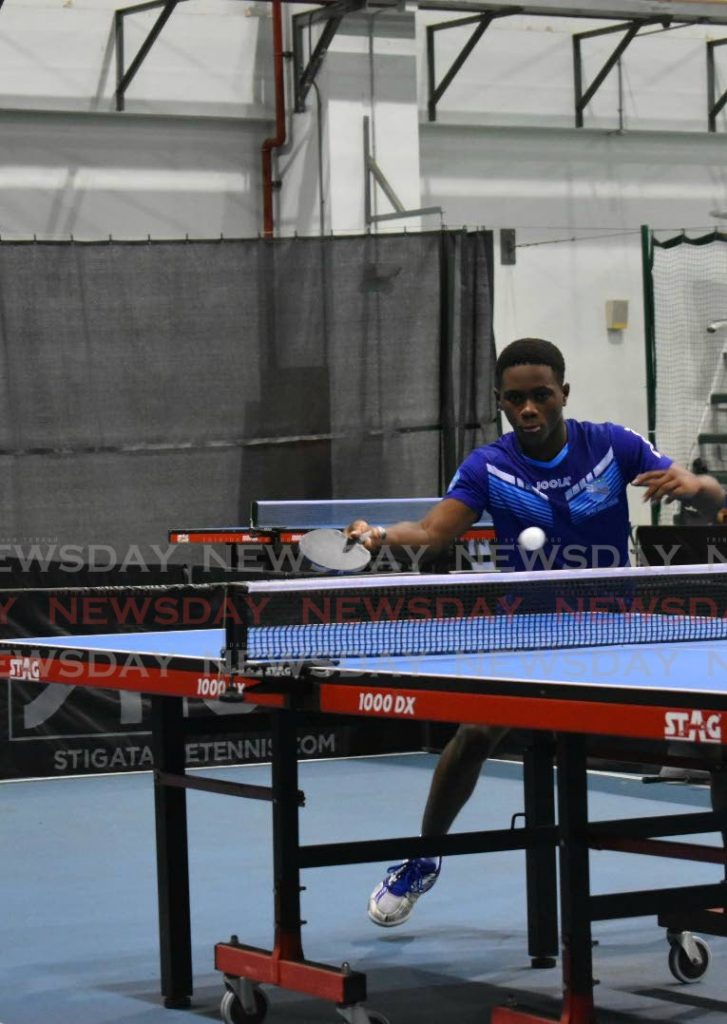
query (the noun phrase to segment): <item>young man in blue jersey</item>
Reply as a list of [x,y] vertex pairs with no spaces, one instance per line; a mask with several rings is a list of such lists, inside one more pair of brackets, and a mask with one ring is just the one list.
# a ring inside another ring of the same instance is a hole
[[[383,544],[424,548],[436,554],[463,533],[486,511],[492,516],[497,540],[495,555],[497,567],[508,570],[628,566],[629,519],[626,492],[629,483],[644,488],[644,501],[685,500],[712,519],[724,504],[724,490],[712,476],[695,475],[656,451],[640,434],[612,423],[597,424],[563,419],[569,393],[563,356],[557,347],[543,339],[524,338],[505,347],[496,364],[496,397],[513,431],[470,454],[457,471],[444,498],[419,522],[402,522],[383,528],[358,520],[346,532],[374,551]],[[443,751],[434,774],[422,822],[423,836],[446,834],[474,789],[484,762],[508,730],[468,725],[461,726]],[[406,922],[417,899],[436,882],[442,859],[416,858],[394,867],[371,895],[368,911],[371,921],[387,928]],[[523,528],[541,526],[548,540],[539,552],[524,552],[516,542]]]

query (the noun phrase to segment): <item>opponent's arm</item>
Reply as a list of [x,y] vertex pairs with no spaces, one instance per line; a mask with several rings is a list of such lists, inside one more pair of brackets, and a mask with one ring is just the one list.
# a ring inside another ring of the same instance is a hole
[[464,503],[452,498],[444,498],[433,507],[422,520],[415,522],[399,522],[390,526],[373,526],[360,519],[351,523],[344,532],[353,539],[357,539],[369,550],[376,551],[384,544],[393,548],[427,548],[428,552],[434,555],[446,548],[449,544],[469,528],[477,520],[477,513]]
[[686,501],[708,517],[715,517],[717,513],[725,505],[725,492],[721,484],[712,476],[705,474],[695,474],[674,463],[669,468],[650,470],[640,474],[631,482],[635,485],[645,488],[643,500],[656,502],[663,499],[668,503],[676,500]]

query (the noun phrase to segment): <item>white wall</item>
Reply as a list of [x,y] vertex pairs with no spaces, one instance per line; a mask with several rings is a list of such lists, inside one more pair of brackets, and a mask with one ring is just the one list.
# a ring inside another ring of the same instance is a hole
[[251,237],[259,231],[260,147],[267,132],[265,125],[257,122],[156,116],[27,112],[0,112],[0,234],[4,240],[33,237],[53,239],[147,238],[219,237]]
[[[538,335],[556,342],[565,354],[572,391],[569,410],[574,417],[621,422],[645,433],[647,424],[640,225],[646,224],[668,237],[684,229],[698,236],[719,226],[709,211],[727,208],[727,151],[723,134],[706,133],[706,39],[727,37],[727,28],[690,27],[635,39],[623,58],[622,97],[614,71],[585,113],[585,129],[575,130],[571,34],[596,28],[597,23],[566,19],[509,18],[493,23],[439,104],[436,122],[421,124],[422,202],[442,205],[446,223],[516,228],[518,245],[515,267],[496,266],[496,332],[498,347],[519,336]],[[586,87],[620,38],[613,34],[583,42]],[[438,81],[472,29],[465,26],[436,34]],[[605,306],[608,299],[627,299],[630,325],[621,333],[606,330]],[[634,522],[649,522],[649,512],[634,493],[631,505]],[[727,47],[716,63],[726,69]],[[420,105],[425,105],[426,87],[420,83]],[[426,14],[426,21],[442,21],[442,15]]]
[[[556,343],[564,353],[571,392],[566,413],[574,418],[622,423],[647,435],[647,415],[644,331],[641,284],[641,257],[637,235],[615,235],[609,238],[537,245],[518,249],[516,266],[496,268],[496,337],[498,348],[517,337],[541,336]],[[609,331],[606,326],[605,309],[606,299],[626,299],[629,304],[629,325],[624,331]],[[644,508],[636,491],[629,497],[633,523],[650,522],[649,508]]]
[[[113,12],[124,5],[113,0],[7,0],[0,12],[0,231],[1,237],[88,238],[182,237],[253,236],[260,230],[260,146],[272,128],[270,5],[243,4],[234,0],[194,0],[178,5],[125,94],[125,113],[115,111],[116,68],[113,41]],[[125,61],[127,68],[160,12],[153,10],[125,17]]]
[[[276,205],[279,232],[364,231],[362,118],[372,118],[377,161],[408,208],[441,205],[445,225],[517,229],[517,265],[496,268],[496,322],[498,345],[528,333],[549,337],[564,349],[574,390],[569,411],[577,417],[618,420],[645,431],[646,411],[639,225],[645,223],[667,235],[682,229],[698,234],[716,226],[710,210],[727,208],[727,113],[722,112],[719,135],[706,134],[705,41],[727,37],[727,26],[693,26],[636,38],[622,60],[622,92],[614,71],[585,113],[586,130],[573,129],[572,35],[604,24],[588,19],[507,17],[493,23],[439,104],[437,123],[426,121],[425,25],[461,18],[462,14],[408,11],[364,13],[348,21],[335,39],[304,114],[288,116],[288,141],[277,163],[282,186]],[[0,12],[0,230],[1,238],[99,238],[255,236],[261,228],[260,146],[273,127],[271,6],[240,0],[190,0],[178,6],[127,92],[125,113],[114,112],[113,14],[121,0],[6,0]],[[437,67],[440,78],[472,30],[462,27],[436,33]],[[583,43],[586,85],[619,40],[611,35]],[[159,13],[152,11],[126,18],[127,65]],[[629,327],[618,335],[605,330],[605,302],[613,298],[629,300]],[[437,228],[438,218],[391,221],[385,229]],[[727,47],[717,53],[719,89],[727,82]],[[611,7],[654,10],[645,0],[612,0]],[[714,12],[718,5],[682,4],[680,9]],[[285,7],[286,21],[304,7]],[[379,213],[388,206],[379,194]]]
[[[139,113],[190,114],[225,116],[263,116],[269,107],[271,84],[269,6],[230,0],[193,0],[178,4],[126,94],[126,110]],[[114,11],[134,4],[115,0],[5,0],[0,21],[0,93],[3,108],[82,110],[114,110],[115,69],[113,27]],[[128,66],[160,14],[160,8],[125,16],[125,62]]]
[[[368,119],[369,151],[401,204],[408,210],[419,209],[421,188],[417,94],[417,39],[415,14],[400,11],[349,16],[342,22],[308,99],[306,112],[290,118],[288,142],[278,164],[282,186],[278,208],[280,232],[305,234],[361,232],[365,226],[364,118]],[[391,212],[393,207],[377,184],[371,191],[371,206],[374,214]],[[420,222],[417,217],[396,223],[396,229],[418,230]]]
[[[565,17],[554,18],[513,16],[493,21],[438,104],[437,120],[445,122],[517,126],[573,127],[575,123],[573,36],[619,24],[600,20]],[[584,126],[608,129],[631,129],[698,130],[706,127],[706,40],[727,36],[727,27],[687,26],[665,32],[658,26],[643,27],[622,56],[622,97],[620,101],[617,69],[612,70],[584,112]],[[621,31],[582,40],[583,88],[585,92],[622,37]],[[436,31],[436,79],[438,83],[474,29],[472,24]],[[424,47],[424,25],[454,23],[462,14],[426,11],[419,15]],[[419,89],[422,107],[426,97],[426,83],[423,78]]]
[[[496,336],[499,347],[517,337],[533,334],[551,339],[564,350],[573,389],[569,410],[575,417],[621,422],[645,433],[647,426],[640,225],[646,223],[667,237],[685,229],[696,235],[712,230],[719,222],[710,216],[710,209],[727,209],[727,154],[723,135],[634,131],[628,134],[544,128],[505,128],[437,123],[421,129],[422,202],[440,204],[447,212],[446,223],[516,228],[518,245],[515,267],[496,266]],[[606,330],[605,305],[610,298],[629,301],[629,327],[621,333]],[[634,503],[633,515],[646,522],[649,512]]]

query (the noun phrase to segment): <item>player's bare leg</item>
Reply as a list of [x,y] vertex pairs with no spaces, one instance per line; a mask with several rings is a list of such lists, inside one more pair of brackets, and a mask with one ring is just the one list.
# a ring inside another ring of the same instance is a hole
[[422,822],[422,835],[429,836],[447,833],[458,814],[473,792],[485,761],[493,753],[508,730],[489,726],[462,725],[443,750],[434,773]]
[[[484,762],[494,751],[507,730],[502,728],[469,725],[461,726],[443,750],[433,777],[423,819],[422,834],[428,836],[445,834],[472,793]],[[407,860],[390,868],[385,878],[373,892],[369,900],[368,915],[373,922],[384,927],[392,927],[406,922],[419,897],[435,884],[441,865],[441,858],[421,858]]]

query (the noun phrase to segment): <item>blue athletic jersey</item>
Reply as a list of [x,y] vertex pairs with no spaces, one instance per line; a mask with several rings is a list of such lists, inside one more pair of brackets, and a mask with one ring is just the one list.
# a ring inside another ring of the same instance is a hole
[[[463,502],[479,515],[486,510],[492,517],[497,538],[495,557],[498,568],[508,570],[628,566],[629,522],[626,487],[640,472],[670,467],[672,460],[656,451],[639,433],[612,423],[597,424],[569,419],[567,425],[567,444],[550,462],[537,461],[522,453],[513,431],[471,453],[458,469],[445,496]],[[543,549],[535,552],[522,551],[516,542],[520,532],[528,526],[541,526],[548,539]]]

